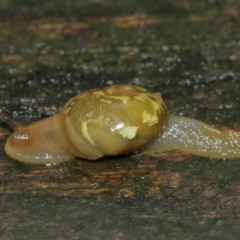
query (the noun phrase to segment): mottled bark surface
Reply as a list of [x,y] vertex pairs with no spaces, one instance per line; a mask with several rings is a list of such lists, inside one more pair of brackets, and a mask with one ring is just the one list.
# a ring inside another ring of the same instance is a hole
[[[8,113],[21,122],[26,123],[54,114],[73,96],[88,89],[120,83],[137,84],[153,91],[160,91],[171,114],[189,116],[219,127],[228,127],[240,129],[239,98],[240,89],[239,58],[240,35],[239,26],[240,5],[237,0],[221,1],[208,0],[204,1],[184,0],[177,1],[157,0],[150,1],[124,0],[119,2],[103,0],[97,1],[24,1],[11,0],[0,2],[0,111]],[[163,153],[152,156],[124,156],[108,159],[104,158],[97,162],[75,161],[50,167],[44,166],[28,166],[15,162],[6,156],[3,149],[6,138],[10,130],[4,123],[0,123],[0,239],[99,239],[239,239],[240,159],[222,160],[196,157],[178,152]]]

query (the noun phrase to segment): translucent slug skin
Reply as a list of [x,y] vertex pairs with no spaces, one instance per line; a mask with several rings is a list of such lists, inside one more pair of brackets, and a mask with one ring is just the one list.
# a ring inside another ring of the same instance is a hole
[[153,153],[166,151],[173,150],[179,150],[183,152],[206,157],[223,158],[221,159],[230,158],[235,158],[240,157],[240,132],[235,131],[230,129],[220,130],[216,129],[209,125],[197,120],[185,117],[177,116],[169,116],[167,125],[163,132],[163,134],[150,145],[142,151],[145,153]]

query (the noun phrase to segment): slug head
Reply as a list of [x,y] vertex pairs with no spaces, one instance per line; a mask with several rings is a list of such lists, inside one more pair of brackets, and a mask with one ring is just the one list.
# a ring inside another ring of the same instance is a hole
[[73,159],[73,156],[66,151],[61,147],[61,140],[63,137],[59,134],[58,129],[60,127],[57,115],[37,122],[26,126],[21,125],[7,115],[3,113],[0,118],[3,121],[9,124],[13,131],[10,135],[5,145],[5,151],[8,156],[12,158],[21,162],[27,163],[44,164],[52,164],[62,162],[68,160]]

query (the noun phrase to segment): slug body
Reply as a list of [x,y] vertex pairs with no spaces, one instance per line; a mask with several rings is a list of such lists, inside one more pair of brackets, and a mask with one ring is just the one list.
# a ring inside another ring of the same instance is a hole
[[221,131],[214,128],[197,120],[183,117],[173,116],[168,116],[166,107],[159,93],[152,93],[141,87],[130,85],[116,85],[105,88],[90,90],[79,95],[70,100],[63,108],[61,112],[56,115],[32,124],[25,126],[19,124],[5,114],[1,114],[1,119],[9,124],[13,130],[6,142],[5,149],[7,155],[14,159],[25,163],[46,164],[58,163],[74,159],[75,157],[93,160],[106,156],[116,155],[138,151],[146,154],[172,150],[178,150],[202,156],[222,158],[227,158],[240,157],[240,133],[229,129]]

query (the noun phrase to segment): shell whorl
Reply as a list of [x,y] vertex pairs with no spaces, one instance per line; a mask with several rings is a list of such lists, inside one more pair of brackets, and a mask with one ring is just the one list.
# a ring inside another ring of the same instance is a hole
[[66,117],[65,121],[67,134],[70,140],[78,152],[78,157],[92,159],[96,159],[104,155],[115,155],[134,150],[140,148],[155,139],[163,129],[166,123],[166,108],[159,93],[149,93],[146,89],[133,85],[116,85],[104,88],[91,90],[77,96],[69,101],[64,107],[62,112]]

